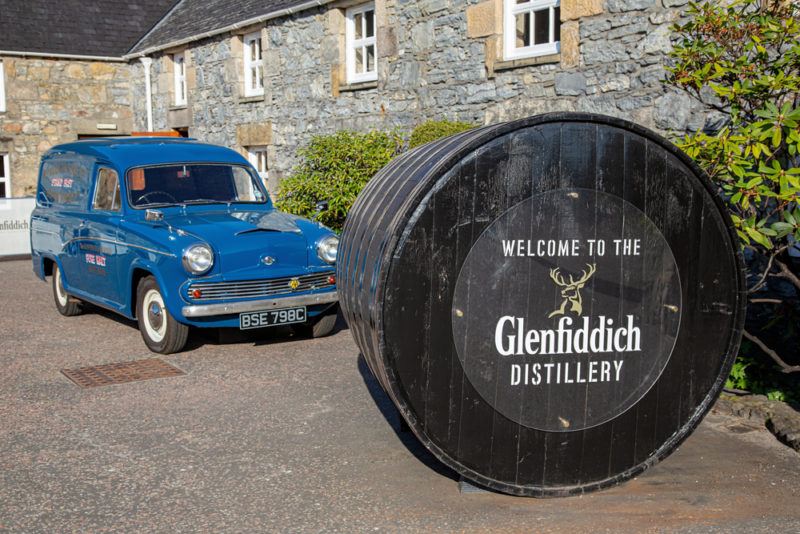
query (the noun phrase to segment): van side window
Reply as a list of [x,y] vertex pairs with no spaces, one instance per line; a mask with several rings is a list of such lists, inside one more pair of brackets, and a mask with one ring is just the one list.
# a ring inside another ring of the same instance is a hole
[[120,189],[118,175],[114,170],[106,168],[99,168],[93,204],[93,210],[114,211],[120,211]]
[[91,171],[94,164],[94,158],[73,154],[62,156],[56,156],[43,163],[37,199],[40,206],[55,206],[73,209],[86,209],[88,203]]

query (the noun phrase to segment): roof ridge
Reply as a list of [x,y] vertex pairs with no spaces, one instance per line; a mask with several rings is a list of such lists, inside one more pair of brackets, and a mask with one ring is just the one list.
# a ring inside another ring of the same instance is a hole
[[[149,55],[175,47],[180,47],[192,42],[238,30],[253,25],[260,24],[268,20],[294,14],[314,8],[327,5],[338,0],[262,0],[256,9],[250,9],[250,15],[244,14],[236,18],[236,22],[220,25],[206,31],[202,31],[184,28],[186,35],[180,36],[181,31],[175,36],[169,38],[158,35],[157,29],[162,27],[161,22],[168,21],[174,16],[174,12],[180,8],[191,5],[189,0],[180,0],[159,24],[155,26],[132,47],[122,58],[128,60]],[[148,39],[154,36],[158,37],[154,40],[161,44],[155,44],[148,43]],[[248,3],[240,1],[240,5]]]
[[129,54],[145,39],[165,22],[178,7],[187,0],[176,0],[170,8],[164,12],[164,13],[155,23],[152,27],[142,34],[140,38],[129,48],[123,56]]

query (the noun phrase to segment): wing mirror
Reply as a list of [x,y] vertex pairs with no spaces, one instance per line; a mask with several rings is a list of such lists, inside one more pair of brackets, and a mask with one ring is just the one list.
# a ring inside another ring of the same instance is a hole
[[329,202],[327,201],[320,201],[316,203],[314,216],[313,214],[312,219],[312,220],[316,220],[320,214],[324,211],[327,211],[329,208]]
[[147,209],[145,212],[145,220],[151,222],[158,222],[163,221],[164,215],[162,211],[151,209]]

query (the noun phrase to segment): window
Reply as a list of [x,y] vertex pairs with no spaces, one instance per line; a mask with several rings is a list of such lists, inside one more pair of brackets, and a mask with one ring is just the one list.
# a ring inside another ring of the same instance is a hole
[[114,211],[119,211],[121,206],[120,201],[120,190],[118,176],[115,171],[107,168],[101,168],[98,173],[93,204],[93,210]]
[[268,152],[266,147],[252,147],[248,149],[248,158],[250,162],[257,171],[259,175],[265,183],[268,177],[268,161],[267,156]]
[[173,55],[174,96],[174,106],[185,106],[187,103],[186,80],[185,53],[177,53]]
[[11,198],[10,170],[9,155],[0,153],[0,198]]
[[0,60],[0,113],[6,111],[5,92],[5,83],[4,64],[2,60]]
[[374,2],[347,9],[346,14],[346,51],[347,83],[354,83],[377,80],[376,56],[376,19]]
[[506,60],[510,60],[558,53],[560,37],[560,0],[504,0],[504,56]]
[[259,179],[245,166],[194,163],[181,165],[166,165],[131,169],[127,174],[127,186],[130,205],[137,209],[194,204],[261,203],[267,201],[262,188],[258,183]]
[[264,94],[262,50],[261,46],[262,42],[260,31],[244,36],[244,96],[259,96]]

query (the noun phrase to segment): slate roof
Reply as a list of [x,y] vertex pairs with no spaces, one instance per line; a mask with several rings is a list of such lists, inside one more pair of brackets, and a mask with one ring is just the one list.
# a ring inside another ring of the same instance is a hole
[[135,53],[224,28],[244,21],[308,3],[308,0],[181,0],[172,12],[155,26],[130,52]]
[[0,0],[0,50],[7,51],[62,54],[84,56],[122,57],[175,5],[177,0]]

